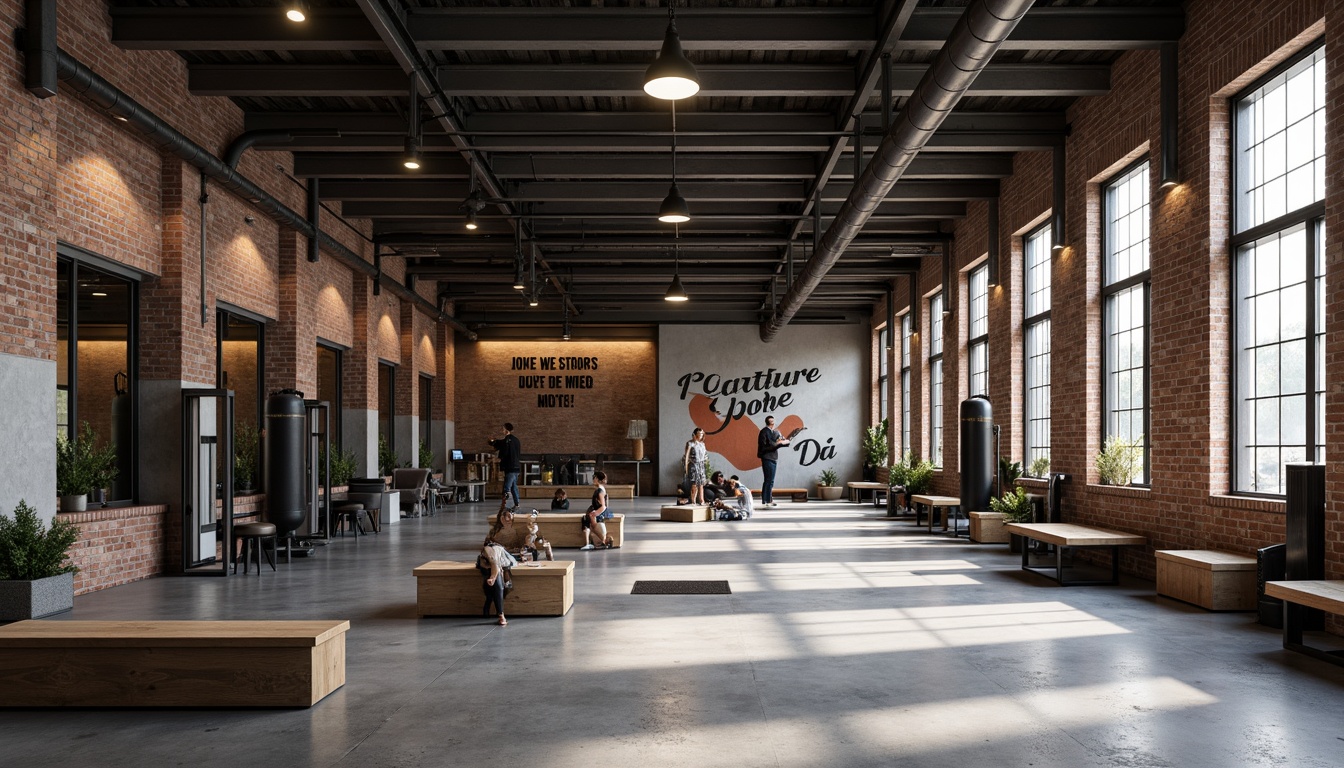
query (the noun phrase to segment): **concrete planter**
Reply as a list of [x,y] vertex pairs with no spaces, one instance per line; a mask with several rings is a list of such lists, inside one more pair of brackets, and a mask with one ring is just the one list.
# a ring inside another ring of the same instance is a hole
[[14,621],[40,618],[71,610],[73,606],[73,572],[32,581],[0,581],[0,621]]
[[995,512],[970,512],[970,540],[982,543],[1008,543],[1010,535],[1004,527],[1003,514]]
[[87,494],[81,494],[77,495],[68,495],[59,497],[59,510],[62,512],[84,512],[87,508]]
[[819,499],[827,501],[839,500],[842,496],[845,489],[843,486],[823,486],[816,486]]

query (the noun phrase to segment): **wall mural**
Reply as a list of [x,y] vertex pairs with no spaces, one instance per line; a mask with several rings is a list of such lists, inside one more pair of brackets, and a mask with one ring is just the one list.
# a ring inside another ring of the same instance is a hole
[[577,400],[575,394],[563,393],[556,394],[553,390],[593,390],[595,378],[590,374],[574,374],[573,371],[598,371],[600,359],[596,356],[513,356],[511,360],[511,370],[519,372],[540,371],[536,374],[520,373],[517,377],[518,389],[523,390],[550,390],[536,393],[536,408],[575,408]]
[[662,488],[671,490],[680,481],[683,447],[695,426],[704,429],[712,468],[740,476],[751,488],[759,489],[762,478],[757,450],[758,436],[767,416],[775,416],[777,430],[786,437],[793,435],[790,445],[781,449],[776,487],[811,487],[823,469],[834,468],[844,480],[859,479],[861,460],[859,452],[867,373],[865,335],[860,326],[821,326],[790,328],[774,344],[764,345],[753,327],[724,327],[664,326],[659,335],[660,422],[663,426],[660,444]]

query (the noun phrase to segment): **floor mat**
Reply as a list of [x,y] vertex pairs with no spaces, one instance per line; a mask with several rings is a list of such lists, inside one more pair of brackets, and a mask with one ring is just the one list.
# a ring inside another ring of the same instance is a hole
[[653,581],[643,580],[636,581],[630,594],[650,595],[663,594],[731,594],[729,582],[725,580],[698,581],[694,580],[666,581]]

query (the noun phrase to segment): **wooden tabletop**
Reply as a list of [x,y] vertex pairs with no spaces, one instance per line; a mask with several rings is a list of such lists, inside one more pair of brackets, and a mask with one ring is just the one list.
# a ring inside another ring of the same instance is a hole
[[922,504],[929,506],[960,506],[960,501],[959,497],[942,496],[934,495],[911,495],[911,502]]
[[0,648],[37,647],[146,647],[203,647],[223,645],[253,647],[295,646],[310,648],[350,629],[349,620],[247,621],[38,621],[28,620],[0,627]]
[[1192,563],[1212,571],[1235,571],[1254,570],[1256,566],[1256,557],[1214,550],[1158,550],[1154,552],[1157,559],[1170,561]]
[[[574,561],[542,561],[531,563],[521,563],[512,569],[513,578],[531,576],[561,576],[574,570]],[[421,565],[413,570],[413,576],[455,575],[464,572],[478,573],[474,562],[442,561],[431,561]]]
[[[854,489],[866,489],[885,490],[889,488],[889,484],[869,481],[852,481],[847,483],[847,487]],[[782,489],[774,489],[778,491]]]
[[1344,613],[1344,580],[1304,580],[1300,581],[1266,581],[1265,595],[1274,597],[1298,604],[1332,613]]
[[1147,542],[1144,536],[1080,525],[1060,523],[1010,523],[1005,525],[1005,529],[1012,533],[1025,536],[1031,539],[1061,546],[1115,546],[1142,545]]

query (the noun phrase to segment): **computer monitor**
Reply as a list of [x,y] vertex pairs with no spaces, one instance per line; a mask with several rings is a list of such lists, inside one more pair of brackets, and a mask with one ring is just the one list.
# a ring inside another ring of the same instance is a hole
[[464,461],[464,452],[460,449],[450,449],[450,461]]

